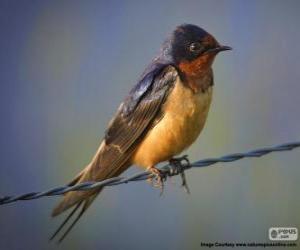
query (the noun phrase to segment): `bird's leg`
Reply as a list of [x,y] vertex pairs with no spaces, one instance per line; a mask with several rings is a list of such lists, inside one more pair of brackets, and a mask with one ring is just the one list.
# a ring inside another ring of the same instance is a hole
[[184,155],[184,156],[176,158],[173,158],[169,160],[170,168],[171,166],[171,171],[170,175],[172,176],[173,175],[180,174],[182,182],[182,185],[187,193],[190,193],[190,190],[187,183],[185,174],[184,172],[185,168],[183,164],[184,163],[188,166],[190,166],[190,162],[187,155]]
[[148,178],[148,182],[153,183],[151,184],[155,187],[158,187],[160,190],[160,195],[162,195],[164,190],[164,181],[166,180],[166,176],[157,168],[153,166],[149,167],[148,166],[147,171],[149,171],[152,175]]

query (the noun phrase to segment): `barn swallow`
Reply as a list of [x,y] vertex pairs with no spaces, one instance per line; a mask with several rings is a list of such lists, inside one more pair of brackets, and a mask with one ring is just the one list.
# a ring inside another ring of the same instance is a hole
[[[155,166],[159,163],[165,161],[174,161],[174,157],[190,146],[197,138],[204,126],[212,98],[213,87],[214,83],[212,65],[216,55],[222,51],[231,50],[229,46],[221,46],[213,36],[200,27],[190,24],[184,24],[177,27],[169,36],[163,44],[159,54],[152,61],[141,76],[137,83],[131,90],[119,107],[115,115],[109,124],[102,142],[91,162],[69,183],[70,186],[87,181],[101,181],[105,179],[118,176],[132,165],[137,165],[152,172],[159,180],[160,172]],[[103,188],[99,188],[95,190],[67,192],[63,199],[53,210],[52,216],[56,216],[73,207],[73,210],[54,234],[51,239],[57,235],[77,210],[81,208],[80,212],[59,240],[61,242],[95,199]]]

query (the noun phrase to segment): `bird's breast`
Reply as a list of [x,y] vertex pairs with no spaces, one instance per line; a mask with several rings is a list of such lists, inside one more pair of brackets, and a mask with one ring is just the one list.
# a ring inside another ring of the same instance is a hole
[[168,160],[174,156],[180,153],[194,142],[203,128],[206,120],[212,97],[212,86],[208,87],[205,91],[201,91],[195,92],[190,88],[181,82],[182,81],[178,78],[173,90],[172,90],[162,108],[163,118],[150,130],[133,156],[133,163],[145,167],[150,167],[162,161]]

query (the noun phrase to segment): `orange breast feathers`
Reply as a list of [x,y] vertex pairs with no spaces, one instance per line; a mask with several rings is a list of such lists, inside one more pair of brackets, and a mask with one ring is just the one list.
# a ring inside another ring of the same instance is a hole
[[179,64],[179,67],[181,71],[186,78],[186,81],[185,81],[194,92],[197,92],[201,90],[205,90],[208,86],[206,85],[211,83],[210,82],[205,80],[204,78],[210,77],[211,70],[211,66],[214,60],[215,56],[215,54],[207,54],[202,56],[201,56],[196,59],[192,61],[184,61]]
[[212,96],[212,85],[204,92],[199,92],[195,93],[192,89],[187,86],[178,78],[174,88],[170,94],[162,108],[164,113],[163,118],[150,130],[133,156],[132,163],[145,168],[151,167],[160,162],[168,160],[180,153],[192,144],[197,138],[204,126],[210,105]]

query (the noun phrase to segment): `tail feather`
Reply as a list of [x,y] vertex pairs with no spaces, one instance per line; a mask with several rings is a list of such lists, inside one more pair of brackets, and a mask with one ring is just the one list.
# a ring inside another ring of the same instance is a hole
[[[79,213],[70,225],[65,231],[59,239],[58,243],[62,242],[63,240],[68,234],[85,212],[92,203],[99,193],[100,193],[101,189],[91,191],[94,193],[83,191],[85,192],[76,191],[67,193],[63,199],[54,209],[51,216],[56,216],[69,209],[74,206],[74,208],[61,224],[51,237],[50,240],[53,240],[63,229],[70,220],[71,218],[75,216],[76,212],[81,208]],[[85,172],[82,172],[80,177],[78,176],[72,181],[70,182],[71,186],[81,182],[85,181]],[[77,181],[74,180],[77,179]]]
[[77,205],[66,218],[61,224],[58,228],[52,235],[49,240],[50,240],[50,241],[54,239],[63,228],[66,224],[72,217],[74,214],[79,208],[82,203],[78,203]]
[[[59,203],[53,210],[51,215],[54,217],[62,213],[77,204],[84,201],[85,200],[90,197],[94,194],[100,192],[102,188],[97,189],[88,191],[72,191],[65,194],[64,197]],[[91,180],[90,175],[90,165],[88,165],[83,171],[72,180],[69,184],[69,186],[72,186],[86,181],[90,181]]]
[[85,201],[84,202],[83,206],[80,212],[69,227],[67,229],[64,233],[60,238],[58,242],[59,242],[59,243],[63,241],[64,239],[69,233],[78,221],[82,216],[84,213],[89,207],[97,196],[98,194],[98,193],[94,195],[90,198]]
[[[74,218],[73,222],[70,225],[65,231],[59,239],[58,243],[62,242],[64,239],[75,225],[89,207],[98,195],[101,192],[102,188],[94,190],[88,191],[72,191],[66,194],[62,201],[55,207],[52,213],[52,216],[56,216],[60,214],[74,206],[74,209],[70,213],[64,220],[57,230],[54,233],[49,240],[53,240],[63,229],[70,220]],[[81,178],[75,177],[78,178],[77,182],[71,181],[72,185],[86,181],[85,175],[84,171]],[[76,212],[81,208],[80,212],[76,216]],[[116,173],[115,172],[115,176],[119,175],[121,171]]]
[[71,212],[68,216],[63,222],[60,226],[55,232],[50,239],[51,240],[53,240],[62,230],[67,223],[73,216],[77,210],[81,207],[81,209],[79,213],[75,218],[68,228],[65,231],[60,238],[59,237],[58,243],[61,243],[70,232],[82,216],[92,203],[97,196],[98,194],[99,193],[95,194],[91,197],[77,204],[77,205]]
[[[96,198],[103,188],[102,187],[96,189],[85,191],[72,191],[65,194],[63,198],[57,206],[53,209],[52,214],[53,217],[58,215],[71,208],[75,206],[75,207],[62,223],[59,228],[55,231],[50,240],[54,239],[63,229],[72,217],[75,218],[69,227],[68,227],[59,240],[60,243],[67,235]],[[109,162],[101,166],[100,168],[99,159],[101,156],[101,151],[104,147],[106,143],[102,143],[96,154],[90,164],[83,169],[68,185],[71,186],[84,182],[89,181],[100,181],[112,177],[118,176],[130,166],[130,162],[126,159],[122,162],[118,162],[118,165],[113,168],[113,172],[110,168],[105,167]],[[76,212],[81,208],[80,212],[74,217]]]

